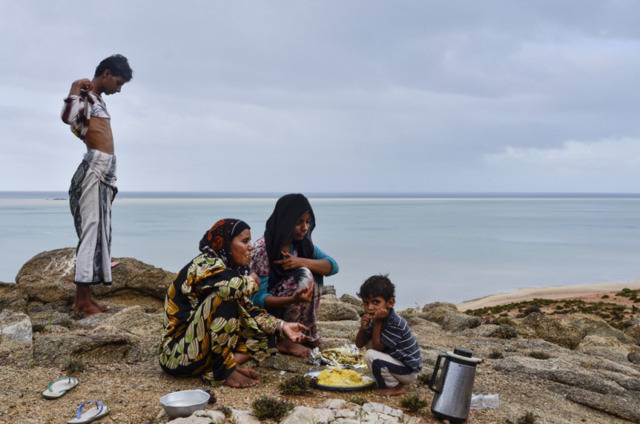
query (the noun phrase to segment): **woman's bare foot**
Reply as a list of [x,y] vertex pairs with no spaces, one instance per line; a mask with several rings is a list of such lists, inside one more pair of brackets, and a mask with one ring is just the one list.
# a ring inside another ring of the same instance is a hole
[[246,367],[238,367],[237,365],[236,370],[245,376],[249,378],[258,382],[260,382],[260,376],[254,369]]
[[251,357],[249,354],[243,353],[235,353],[233,354],[234,358],[234,362],[239,365],[244,363],[251,359]]
[[301,344],[292,341],[287,339],[283,339],[278,342],[277,347],[280,352],[286,354],[292,355],[297,357],[306,358],[310,355],[311,350]]
[[248,377],[242,373],[236,368],[227,378],[224,383],[224,385],[234,388],[246,388],[254,386],[258,384],[258,381]]
[[391,396],[396,396],[401,395],[406,393],[406,389],[405,388],[402,384],[398,384],[397,386],[389,388],[380,389],[376,392],[382,395]]

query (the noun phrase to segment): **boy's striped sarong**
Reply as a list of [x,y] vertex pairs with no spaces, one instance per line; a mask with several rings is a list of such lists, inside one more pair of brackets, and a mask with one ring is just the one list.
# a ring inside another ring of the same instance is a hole
[[109,154],[93,149],[89,149],[75,173],[72,179],[69,194],[70,206],[79,240],[76,252],[75,279],[76,284],[112,284],[111,267],[111,204],[117,192],[115,184],[116,159],[114,155]]

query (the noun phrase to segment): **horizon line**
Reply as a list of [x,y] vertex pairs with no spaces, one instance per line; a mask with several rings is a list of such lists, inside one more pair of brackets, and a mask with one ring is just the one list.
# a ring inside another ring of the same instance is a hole
[[[310,197],[317,196],[326,197],[330,196],[347,197],[432,197],[443,196],[447,197],[458,196],[495,196],[499,197],[518,196],[531,196],[572,197],[583,196],[606,197],[612,196],[629,197],[640,196],[640,192],[598,192],[576,191],[567,192],[523,191],[411,191],[404,192],[373,191],[308,191],[303,193]],[[129,191],[119,190],[118,194],[126,196],[133,195],[202,195],[216,197],[230,196],[235,197],[274,197],[278,197],[285,194],[298,191],[275,191],[271,192],[249,191],[195,191],[177,190],[173,191],[161,190],[135,190]],[[5,194],[67,194],[67,190],[0,190],[0,195]]]

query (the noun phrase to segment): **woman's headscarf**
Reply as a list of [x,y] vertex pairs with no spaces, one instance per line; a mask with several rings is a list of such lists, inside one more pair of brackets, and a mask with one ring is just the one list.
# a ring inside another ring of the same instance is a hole
[[246,229],[250,229],[250,226],[245,222],[241,220],[229,218],[225,218],[217,221],[204,235],[201,240],[199,246],[199,250],[204,253],[220,258],[224,263],[227,268],[237,271],[241,275],[248,275],[249,271],[249,267],[235,264],[232,259],[230,246],[233,239]]
[[[283,247],[286,243],[291,242],[296,250],[299,257],[312,258],[314,251],[314,246],[311,237],[312,232],[315,227],[315,216],[311,206],[307,198],[301,194],[288,194],[279,198],[271,215],[267,221],[264,236],[266,249],[269,260],[270,269],[269,282],[268,286],[270,291],[275,287],[284,279],[292,275],[294,270],[284,270],[282,266],[272,262],[283,258],[281,251]],[[309,212],[311,218],[309,230],[302,240],[293,240],[293,230],[298,220],[305,212]],[[320,276],[316,276],[317,283]]]

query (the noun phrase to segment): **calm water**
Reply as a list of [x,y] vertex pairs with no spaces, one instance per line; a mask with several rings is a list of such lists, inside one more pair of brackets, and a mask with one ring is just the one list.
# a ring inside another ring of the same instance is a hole
[[[399,304],[404,307],[436,300],[458,301],[524,287],[636,280],[640,275],[640,196],[565,197],[486,196],[476,197],[450,196],[424,198],[323,198],[310,196],[318,221],[313,240],[337,260],[341,269],[339,274],[327,280],[327,284],[335,285],[339,293],[354,293],[365,278],[374,273],[388,273],[397,286]],[[264,198],[197,198],[187,195],[166,195],[162,198],[145,195],[126,194],[117,198],[113,211],[113,256],[130,256],[175,272],[197,253],[197,244],[205,230],[219,217],[236,217],[244,219],[252,226],[254,239],[263,232],[265,222],[275,203],[275,196]],[[75,246],[76,239],[65,193],[0,193],[0,281],[13,281],[21,265],[38,252],[66,246]]]

